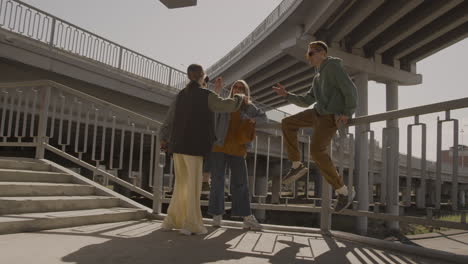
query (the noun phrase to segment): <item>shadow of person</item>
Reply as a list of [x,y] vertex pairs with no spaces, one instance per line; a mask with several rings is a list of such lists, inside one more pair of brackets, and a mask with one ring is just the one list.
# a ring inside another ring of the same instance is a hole
[[341,243],[345,245],[345,247],[341,247],[337,244],[336,240],[330,237],[325,235],[323,238],[327,245],[329,250],[319,255],[314,258],[315,262],[315,263],[326,264],[331,263],[335,263],[346,264],[351,263],[346,255],[352,250],[352,246],[353,245],[342,242]]
[[80,264],[107,264],[126,263],[137,264],[160,263],[199,263],[214,262],[222,260],[234,260],[242,258],[248,255],[248,253],[229,251],[230,246],[229,242],[239,238],[244,233],[242,230],[230,229],[217,229],[209,228],[209,234],[205,236],[200,235],[194,236],[184,236],[175,231],[167,232],[157,230],[145,236],[130,238],[113,238],[103,243],[86,246],[62,258],[62,261]]
[[279,240],[276,242],[284,244],[288,246],[282,249],[275,254],[274,257],[270,258],[269,262],[272,264],[282,264],[291,263],[298,264],[307,263],[311,263],[311,260],[299,259],[297,259],[297,255],[299,252],[301,248],[309,247],[309,245],[303,244],[298,243],[290,241]]

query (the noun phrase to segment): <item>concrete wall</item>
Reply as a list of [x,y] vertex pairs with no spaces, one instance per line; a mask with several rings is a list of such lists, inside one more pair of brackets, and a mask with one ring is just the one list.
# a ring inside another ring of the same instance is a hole
[[133,111],[158,120],[162,120],[168,108],[167,106],[161,104],[155,103],[135,97],[129,96],[126,94],[108,89],[97,85],[49,71],[38,68],[3,58],[0,58],[0,82],[12,82],[27,81],[43,79],[52,80],[75,89]]

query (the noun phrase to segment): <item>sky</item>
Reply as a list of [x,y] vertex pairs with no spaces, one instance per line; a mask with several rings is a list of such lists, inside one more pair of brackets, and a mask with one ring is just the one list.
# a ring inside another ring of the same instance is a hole
[[[184,71],[189,64],[196,62],[207,68],[226,54],[246,37],[282,0],[198,0],[198,5],[194,7],[175,9],[168,9],[157,0],[22,0],[25,2],[108,39],[173,67]],[[468,97],[468,85],[466,80],[468,51],[468,38],[417,63],[417,72],[423,75],[423,83],[419,85],[399,87],[399,105],[400,109]],[[369,81],[369,114],[385,112],[385,85]],[[428,130],[428,158],[435,159],[436,129],[436,115],[421,116],[421,122],[427,122]],[[460,131],[464,128],[465,133],[459,133],[459,142],[468,144],[468,110],[453,111],[452,117],[460,119]],[[413,120],[400,120],[400,152],[406,152],[406,126]],[[448,123],[444,128],[443,148],[448,148],[453,143],[452,128]],[[372,125],[377,138],[380,142],[383,123]],[[288,112],[295,113],[304,109],[296,107],[289,106],[282,109]],[[419,155],[419,136],[415,136],[414,142],[415,155]],[[438,114],[442,119],[444,114]],[[417,128],[414,133],[418,133]]]

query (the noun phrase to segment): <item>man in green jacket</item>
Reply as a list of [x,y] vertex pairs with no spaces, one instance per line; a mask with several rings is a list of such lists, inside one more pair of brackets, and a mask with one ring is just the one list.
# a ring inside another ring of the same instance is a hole
[[356,87],[342,66],[342,60],[327,55],[328,47],[323,41],[314,41],[308,44],[307,60],[317,71],[313,79],[311,89],[304,95],[297,95],[289,92],[280,84],[273,87],[277,94],[285,97],[289,102],[301,107],[308,107],[315,103],[313,108],[288,117],[282,120],[282,130],[288,153],[288,157],[292,162],[292,167],[288,173],[283,179],[283,183],[287,184],[291,183],[305,175],[308,169],[300,160],[300,153],[298,148],[297,133],[300,128],[310,127],[314,128],[311,140],[310,152],[312,158],[319,168],[322,175],[333,188],[338,196],[338,200],[334,207],[336,212],[340,212],[345,209],[351,204],[355,194],[354,189],[350,190],[344,185],[342,176],[339,175],[327,151],[331,141],[337,130],[338,124],[346,124],[355,111],[357,98]]

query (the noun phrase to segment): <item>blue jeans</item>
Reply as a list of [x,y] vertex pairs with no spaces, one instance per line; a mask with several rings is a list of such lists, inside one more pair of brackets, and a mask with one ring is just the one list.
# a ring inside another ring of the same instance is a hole
[[251,215],[250,200],[250,195],[248,187],[247,170],[246,162],[244,157],[230,155],[219,152],[213,152],[210,154],[211,170],[211,187],[210,192],[208,213],[212,215],[220,215],[224,214],[224,188],[226,167],[231,168],[231,181],[232,207],[231,216],[247,216]]

